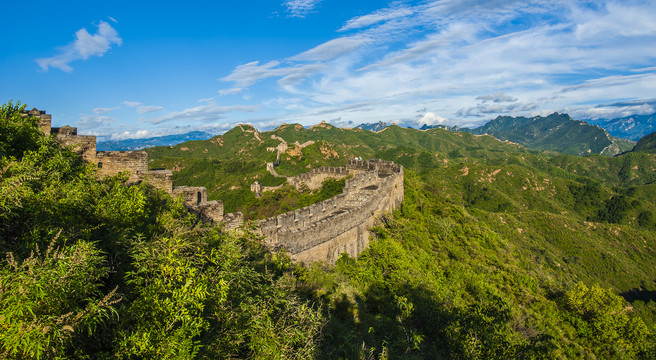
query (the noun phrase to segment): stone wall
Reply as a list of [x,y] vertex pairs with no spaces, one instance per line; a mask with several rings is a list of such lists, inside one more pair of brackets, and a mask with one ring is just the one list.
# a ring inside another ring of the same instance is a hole
[[161,169],[159,170],[150,170],[142,176],[143,181],[153,185],[153,186],[166,192],[172,194],[173,187],[172,176],[172,170]]
[[23,116],[37,117],[39,120],[38,127],[46,136],[50,136],[51,132],[51,115],[46,113],[45,111],[39,110],[36,107],[31,110],[23,110]]
[[95,161],[98,167],[98,173],[102,176],[112,176],[127,170],[130,174],[129,182],[138,182],[143,180],[143,176],[148,172],[148,154],[144,151],[101,151],[96,152]]
[[347,167],[321,167],[312,169],[307,173],[297,175],[297,176],[287,179],[287,182],[293,185],[297,190],[305,184],[309,189],[313,190],[321,188],[323,182],[328,178],[339,179],[343,178],[354,173],[355,172]]
[[57,139],[64,145],[71,148],[71,150],[79,154],[83,159],[87,161],[96,163],[96,137],[87,135],[72,135],[64,133],[65,134],[58,134]]
[[272,248],[285,247],[294,260],[305,262],[320,261],[334,263],[342,252],[346,252],[353,256],[357,255],[368,246],[371,228],[380,214],[391,211],[399,206],[403,199],[403,166],[388,162],[377,160],[352,160],[346,167],[317,169],[314,173],[306,177],[310,182],[320,178],[319,174],[345,174],[354,173],[353,178],[347,180],[342,194],[316,204],[260,221],[259,225],[267,245]]

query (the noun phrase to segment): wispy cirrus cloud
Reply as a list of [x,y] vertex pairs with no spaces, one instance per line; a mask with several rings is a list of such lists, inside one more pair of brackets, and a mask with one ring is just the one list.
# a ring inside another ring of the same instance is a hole
[[202,105],[176,112],[172,112],[163,116],[155,118],[150,120],[151,123],[156,124],[172,121],[183,121],[206,122],[218,121],[225,118],[225,114],[231,112],[254,112],[260,109],[256,106],[242,105],[220,106],[214,103],[207,103],[209,104]]
[[292,17],[305,17],[309,12],[313,11],[316,6],[322,0],[284,0],[283,5],[287,10]]
[[220,95],[224,95],[237,93],[261,80],[272,77],[281,77],[283,82],[301,77],[307,76],[322,69],[324,66],[317,64],[299,65],[283,66],[280,61],[273,61],[260,65],[259,61],[256,61],[237,66],[233,72],[220,80],[234,82],[238,86],[228,89],[219,91]]
[[140,115],[158,111],[163,110],[163,106],[154,106],[144,105],[143,106],[141,102],[133,101],[125,101],[122,103],[131,108],[136,108],[137,114],[141,114]]
[[56,55],[46,58],[40,58],[35,60],[43,71],[47,71],[51,68],[57,68],[65,72],[72,72],[73,69],[70,63],[78,60],[86,60],[91,57],[101,57],[111,49],[115,45],[119,46],[123,43],[116,30],[106,22],[100,21],[97,26],[97,32],[94,34],[89,33],[84,27],[75,33],[75,39],[67,45],[58,48]]
[[[278,111],[281,117],[300,119],[307,123],[323,120],[328,116],[354,122],[417,120],[412,109],[426,108],[423,114],[432,113],[454,124],[469,124],[499,115],[524,115],[571,110],[583,115],[580,109],[610,102],[614,99],[638,100],[656,96],[656,47],[647,45],[656,42],[656,25],[647,14],[656,13],[656,2],[601,0],[592,5],[584,1],[506,0],[430,0],[416,5],[401,2],[346,21],[335,33],[334,38],[286,58],[252,62],[238,66],[228,75],[220,79],[234,85],[224,93],[235,93],[254,86],[262,93],[273,92],[277,101],[261,101],[271,111]],[[349,105],[377,103],[352,112]],[[633,105],[632,109],[647,111],[651,106]],[[273,78],[278,82],[261,81]]]
[[139,114],[143,114],[150,113],[158,111],[163,110],[163,107],[161,106],[143,106],[143,105],[137,107],[137,113]]
[[93,112],[98,115],[105,114],[106,114],[115,110],[119,109],[121,107],[112,107],[110,108],[104,107],[93,108]]

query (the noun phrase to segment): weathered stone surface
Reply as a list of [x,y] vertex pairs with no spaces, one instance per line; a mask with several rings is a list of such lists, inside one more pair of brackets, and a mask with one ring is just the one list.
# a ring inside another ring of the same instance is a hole
[[354,174],[353,178],[347,180],[342,194],[316,204],[260,221],[260,229],[268,246],[272,248],[284,247],[294,260],[305,262],[322,261],[334,263],[342,252],[346,252],[355,257],[367,247],[371,234],[369,230],[382,213],[392,211],[400,205],[404,197],[403,184],[404,175],[403,167],[392,162],[377,160],[353,160],[344,168],[320,168],[293,178],[290,182],[299,186],[306,181],[315,183],[329,175],[336,177]]

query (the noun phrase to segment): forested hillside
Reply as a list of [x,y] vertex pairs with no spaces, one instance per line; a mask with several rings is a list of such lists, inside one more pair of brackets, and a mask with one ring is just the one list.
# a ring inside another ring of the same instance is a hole
[[484,125],[474,129],[462,129],[475,134],[489,134],[501,140],[506,140],[522,144],[532,149],[556,151],[572,155],[587,155],[591,154],[614,155],[630,150],[633,146],[633,141],[612,137],[602,128],[585,122],[572,119],[569,115],[554,113],[545,117],[537,116],[531,118],[521,117],[500,116]]
[[[557,155],[527,150],[522,146],[492,138],[438,129],[422,131],[391,126],[378,134],[356,129],[339,129],[326,124],[309,129],[293,124],[257,136],[267,142],[271,134],[292,142],[318,141],[303,149],[292,147],[283,155],[278,173],[292,175],[318,165],[338,164],[351,156],[378,157],[406,166],[406,198],[401,210],[386,218],[378,230],[378,240],[356,260],[343,258],[334,269],[315,264],[304,277],[312,298],[323,298],[328,316],[318,353],[324,358],[390,357],[419,358],[647,358],[654,356],[653,337],[656,314],[656,218],[656,156],[644,153],[629,153],[618,157]],[[219,144],[233,137],[250,141],[231,151],[242,154],[242,168],[264,168],[245,154],[260,151],[260,142],[252,133],[236,129],[212,140]],[[168,153],[171,161],[184,168],[186,152],[212,153],[211,143],[193,143],[170,149],[154,149],[150,154]],[[239,187],[228,178],[199,184]],[[180,171],[186,174],[185,182],[205,173]],[[252,204],[248,190],[243,188],[241,201]],[[282,198],[273,192],[266,201]]]
[[[247,188],[251,180],[281,181],[266,172],[265,162],[275,160],[276,154],[265,149],[279,144],[272,134],[290,143],[276,171],[289,176],[315,166],[342,164],[354,156],[389,159],[405,166],[405,198],[401,209],[383,217],[376,229],[377,237],[357,260],[343,255],[335,266],[316,263],[306,268],[292,264],[284,253],[267,251],[247,227],[240,236],[197,221],[177,201],[145,184],[126,186],[122,177],[97,180],[93,168],[36,130],[35,121],[20,117],[17,105],[3,105],[0,117],[0,251],[7,256],[0,264],[0,354],[7,358],[149,358],[450,359],[654,359],[656,352],[656,153],[634,152],[617,157],[556,155],[528,150],[522,146],[482,136],[437,129],[421,131],[392,126],[376,134],[365,130],[339,129],[326,124],[309,129],[288,124],[268,134],[240,126],[214,139],[149,150],[153,167],[167,166],[177,172],[174,180],[215,189],[214,196],[229,194],[236,208],[244,203],[258,205]],[[316,141],[303,148],[292,143]]]
[[653,153],[656,152],[656,132],[655,132],[645,136],[639,140],[633,150],[634,151],[649,152]]

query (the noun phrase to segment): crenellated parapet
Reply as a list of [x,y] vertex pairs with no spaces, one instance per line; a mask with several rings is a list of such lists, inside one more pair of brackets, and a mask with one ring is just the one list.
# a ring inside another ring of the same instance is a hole
[[312,205],[260,221],[259,227],[267,245],[272,248],[285,247],[294,260],[305,262],[322,261],[334,263],[343,251],[354,257],[367,247],[371,234],[369,229],[374,226],[377,218],[383,213],[391,211],[399,207],[404,197],[403,186],[404,173],[403,167],[392,162],[377,160],[351,160],[347,166],[338,168],[326,167],[314,169],[308,173],[297,176],[292,184],[301,184],[305,181],[315,183],[330,176],[341,177],[352,175],[346,182],[342,194]]

